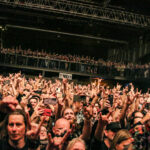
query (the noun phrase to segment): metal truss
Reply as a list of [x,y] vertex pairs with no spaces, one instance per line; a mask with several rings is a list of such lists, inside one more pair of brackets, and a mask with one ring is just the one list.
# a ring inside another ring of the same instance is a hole
[[134,26],[145,27],[150,27],[150,17],[148,16],[137,14],[129,12],[112,9],[100,7],[101,6],[95,6],[93,5],[80,3],[71,1],[63,0],[0,0],[0,2],[6,3],[8,4],[20,6],[30,8],[36,9],[41,9],[47,11],[56,11],[56,13],[60,13],[70,15],[78,16],[83,18],[87,18],[91,19],[100,20],[104,21],[117,23],[130,25]]

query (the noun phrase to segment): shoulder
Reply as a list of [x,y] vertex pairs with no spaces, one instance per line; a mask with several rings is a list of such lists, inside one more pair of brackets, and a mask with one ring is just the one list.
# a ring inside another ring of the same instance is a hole
[[0,142],[0,149],[3,150],[7,150],[8,149],[8,145],[9,145],[6,139],[4,138],[5,139],[1,139]]

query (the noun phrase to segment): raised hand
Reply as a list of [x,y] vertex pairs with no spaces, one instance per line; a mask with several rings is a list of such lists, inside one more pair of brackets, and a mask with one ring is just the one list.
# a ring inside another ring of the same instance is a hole
[[117,90],[119,90],[121,89],[121,86],[118,82],[117,84],[117,88],[116,86]]
[[40,131],[40,129],[46,118],[45,116],[43,117],[42,118],[42,119],[39,125],[38,124],[38,128],[35,130],[34,131],[31,127],[31,124],[30,119],[28,114],[27,116],[27,122],[28,128],[26,134],[26,136],[30,139],[34,140],[38,139]]
[[109,122],[109,116],[110,116],[112,112],[110,112],[106,115],[102,115],[102,114],[101,112],[99,118],[99,122],[102,126],[106,126]]
[[135,92],[137,93],[133,96],[132,95],[132,99],[130,95],[127,95],[127,104],[128,106],[132,104],[133,103],[135,98],[141,93],[141,90],[139,94],[139,92]]
[[11,96],[6,96],[8,97],[4,97],[2,100],[1,102],[0,100],[0,111],[5,112],[3,113],[8,113],[12,111],[16,110],[16,106],[18,105],[18,102],[15,97]]
[[103,140],[104,130],[106,126],[109,122],[109,116],[111,115],[111,111],[110,113],[107,114],[109,115],[102,115],[102,113],[100,113],[100,114],[97,126],[95,131],[95,135],[94,135],[97,140]]
[[61,150],[68,137],[71,133],[71,129],[62,137],[55,137],[53,139],[50,133],[48,135],[48,144],[46,150]]
[[63,80],[63,84],[67,84],[68,83],[68,79],[64,78],[63,78],[62,82]]
[[84,110],[83,114],[84,112],[84,115],[85,119],[90,120],[91,119],[93,114],[93,110],[92,106],[88,106],[90,107],[85,107]]
[[110,102],[109,100],[104,99],[100,101],[102,102],[100,103],[101,105],[102,110],[105,109],[107,109],[111,107]]

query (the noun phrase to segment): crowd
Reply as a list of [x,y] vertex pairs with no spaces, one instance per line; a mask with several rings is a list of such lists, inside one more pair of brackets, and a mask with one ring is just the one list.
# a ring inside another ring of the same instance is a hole
[[43,50],[41,51],[33,51],[31,50],[32,49],[22,50],[20,46],[19,48],[4,48],[0,50],[0,62],[5,63],[21,65],[33,66],[34,67],[54,69],[69,71],[73,71],[91,74],[98,74],[112,76],[121,76],[123,77],[136,79],[139,78],[150,78],[150,63],[142,65],[130,63],[116,62],[109,61],[109,60],[105,61],[102,59],[97,59],[93,57],[87,56],[83,56],[68,54],[60,54],[53,52],[49,52],[49,53]]
[[34,78],[26,78],[22,73],[15,73],[8,76],[0,75],[0,144],[1,150],[70,150],[146,150],[150,150],[150,95],[149,90],[145,93],[136,89],[132,83],[125,86],[118,84],[112,88],[105,84],[104,84],[102,79],[95,78],[93,82],[90,82],[85,85],[83,84],[77,84],[72,81],[68,81],[67,79],[57,79],[53,80],[44,78],[40,75]]

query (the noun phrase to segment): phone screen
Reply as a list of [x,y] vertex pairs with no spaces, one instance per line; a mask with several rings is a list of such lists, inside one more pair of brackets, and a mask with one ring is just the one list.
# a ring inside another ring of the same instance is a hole
[[43,101],[44,104],[49,104],[53,105],[57,104],[57,99],[55,98],[44,98]]
[[108,98],[109,101],[111,106],[113,105],[113,95],[109,95]]
[[84,95],[83,95],[79,97],[83,100],[86,100],[86,96]]

